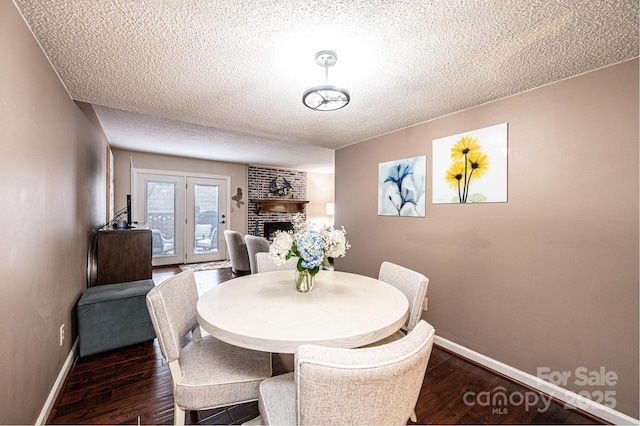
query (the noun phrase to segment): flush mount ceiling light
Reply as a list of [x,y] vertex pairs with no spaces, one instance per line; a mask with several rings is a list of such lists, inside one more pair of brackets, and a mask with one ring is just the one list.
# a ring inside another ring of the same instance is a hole
[[316,63],[325,68],[325,84],[308,88],[302,95],[302,102],[309,108],[316,111],[332,111],[340,109],[346,106],[350,101],[350,94],[346,89],[328,84],[328,68],[335,65],[337,61],[337,57],[336,52],[325,50],[316,53]]

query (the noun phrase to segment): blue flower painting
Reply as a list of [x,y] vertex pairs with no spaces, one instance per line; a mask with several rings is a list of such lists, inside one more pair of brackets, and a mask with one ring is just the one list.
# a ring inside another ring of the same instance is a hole
[[387,216],[402,216],[425,217],[426,204],[425,200],[426,176],[426,155],[382,163],[379,164],[378,190],[378,215]]

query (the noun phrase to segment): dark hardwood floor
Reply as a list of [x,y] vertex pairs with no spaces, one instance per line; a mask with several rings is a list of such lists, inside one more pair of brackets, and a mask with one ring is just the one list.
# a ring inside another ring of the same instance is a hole
[[[155,339],[153,343],[146,343],[78,359],[72,367],[48,420],[47,424],[173,424],[173,399],[170,373]],[[549,404],[537,393],[434,346],[416,408],[418,423],[423,424],[603,424],[600,420],[592,418],[576,410],[563,408],[562,404],[554,401]],[[241,424],[258,416],[257,402],[224,408],[188,413],[187,424]],[[154,268],[153,278],[157,284],[180,271],[178,267]],[[233,278],[230,267],[216,272],[220,282]],[[281,374],[285,370],[274,355],[274,374]],[[501,393],[513,402],[499,406]],[[528,406],[521,402],[519,396],[538,403]],[[494,404],[487,403],[496,399]]]

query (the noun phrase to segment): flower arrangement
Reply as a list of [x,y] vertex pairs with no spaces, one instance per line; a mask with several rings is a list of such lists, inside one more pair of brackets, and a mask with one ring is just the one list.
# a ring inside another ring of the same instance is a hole
[[350,245],[346,239],[346,232],[344,228],[338,229],[331,227],[318,230],[312,228],[301,214],[296,214],[293,219],[293,231],[277,231],[269,250],[271,258],[279,266],[292,257],[298,257],[297,269],[299,273],[296,279],[297,288],[301,291],[309,291],[313,284],[313,278],[319,271],[322,265],[329,266],[329,258],[344,257]]

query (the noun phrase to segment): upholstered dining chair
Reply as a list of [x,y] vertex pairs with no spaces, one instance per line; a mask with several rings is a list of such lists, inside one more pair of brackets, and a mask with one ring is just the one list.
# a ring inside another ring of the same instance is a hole
[[256,273],[267,272],[285,270],[295,270],[297,267],[298,258],[294,257],[291,258],[281,265],[277,265],[272,259],[268,252],[260,252],[255,254],[256,262]]
[[294,372],[270,378],[260,383],[259,408],[262,424],[365,424],[406,425],[418,398],[432,349],[435,331],[431,325],[422,320],[407,335],[401,339],[385,345],[370,348],[346,349],[307,345],[300,346],[296,351]]
[[255,258],[256,253],[263,252],[268,252],[270,247],[269,242],[266,238],[247,234],[244,238],[247,248],[250,266],[251,274],[257,273],[257,264]]
[[238,275],[249,274],[250,272],[250,268],[249,257],[246,244],[243,237],[239,232],[231,230],[225,230],[224,235],[231,263],[232,271]]
[[391,285],[397,288],[407,297],[409,304],[409,314],[404,326],[399,331],[385,339],[375,343],[373,345],[383,344],[401,338],[416,325],[421,318],[424,300],[426,296],[428,287],[429,279],[420,273],[399,265],[387,261],[383,261],[380,268],[378,279]]
[[[209,335],[202,336],[197,320],[196,308],[198,297],[193,271],[186,271],[169,278],[148,292],[146,299],[146,303],[162,354],[169,366],[172,379],[174,400],[174,425],[185,425],[185,410],[199,410],[219,407],[257,400],[259,383],[272,375],[271,353],[249,350],[225,343]],[[191,331],[192,340],[181,349],[181,341]]]

